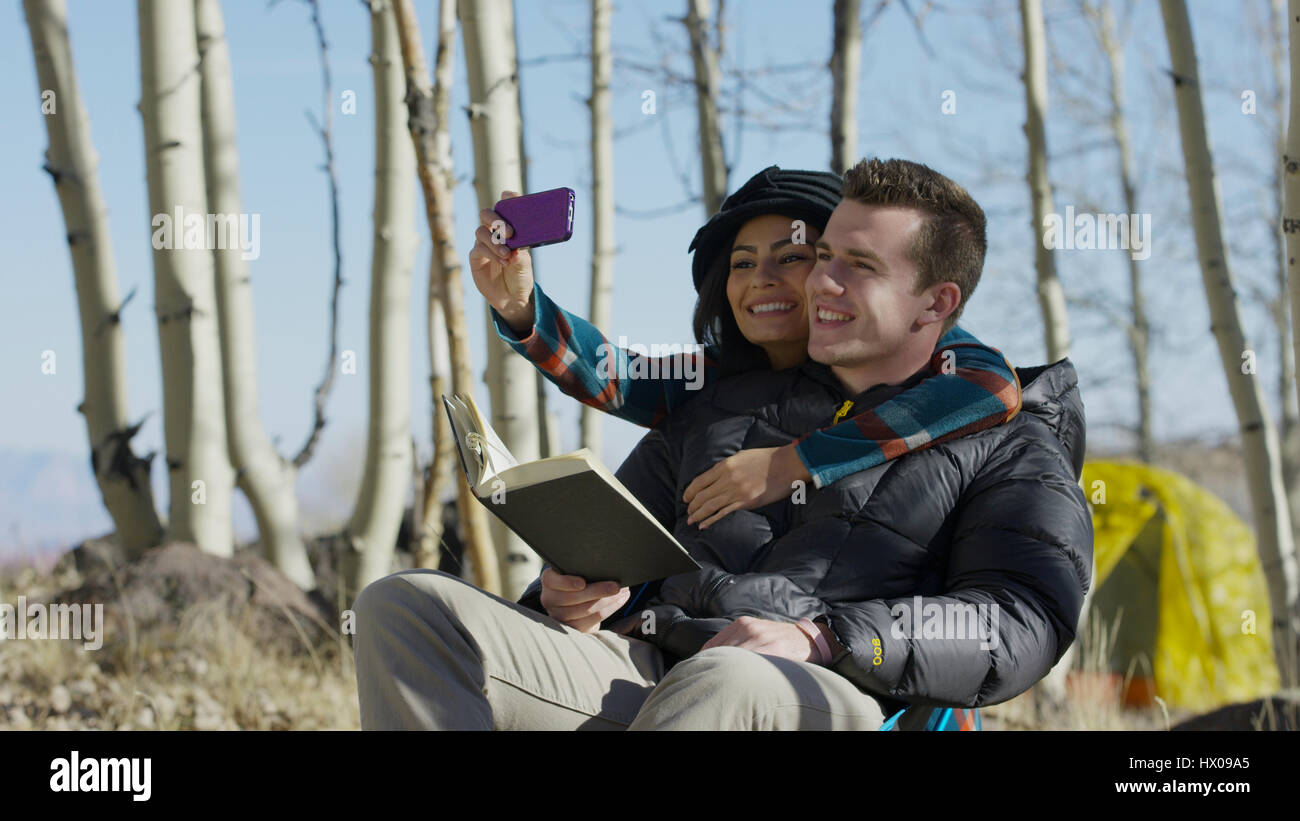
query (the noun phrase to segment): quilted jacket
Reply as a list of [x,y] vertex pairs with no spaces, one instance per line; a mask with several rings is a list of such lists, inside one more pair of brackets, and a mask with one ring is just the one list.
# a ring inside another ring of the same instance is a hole
[[[903,456],[821,488],[795,487],[790,498],[759,509],[734,512],[703,531],[687,523],[682,491],[701,471],[741,449],[783,445],[826,425],[846,399],[855,399],[855,410],[877,405],[907,386],[880,386],[849,397],[827,367],[811,362],[787,371],[748,373],[715,383],[645,436],[618,471],[618,476],[703,567],[652,585],[631,608],[642,625],[631,634],[660,646],[671,664],[698,651],[709,638],[741,615],[783,621],[826,619],[843,648],[830,666],[891,710],[905,704],[977,707],[1012,699],[1045,675],[1073,641],[1091,574],[1093,539],[1090,513],[1079,483],[1086,433],[1075,371],[1068,359],[1053,365],[1017,370],[1023,390],[1023,411],[1005,424]],[[519,601],[541,612],[537,581]]]

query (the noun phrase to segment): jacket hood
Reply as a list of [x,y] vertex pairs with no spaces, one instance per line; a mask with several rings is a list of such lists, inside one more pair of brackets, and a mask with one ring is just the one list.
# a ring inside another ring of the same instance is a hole
[[1048,424],[1067,451],[1077,479],[1081,476],[1086,446],[1086,429],[1084,409],[1078,387],[1077,373],[1071,361],[1066,358],[1054,364],[1015,369],[1022,387],[1022,412],[1036,416]]

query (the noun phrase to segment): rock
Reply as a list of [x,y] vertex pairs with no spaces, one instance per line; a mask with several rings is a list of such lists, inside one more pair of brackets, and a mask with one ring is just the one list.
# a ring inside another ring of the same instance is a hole
[[1189,730],[1194,731],[1219,730],[1245,731],[1264,730],[1300,730],[1300,694],[1284,692],[1266,699],[1259,699],[1250,702],[1228,705],[1206,714],[1194,717],[1175,725],[1170,729],[1177,731]]
[[280,711],[273,699],[265,689],[259,689],[257,696],[259,709],[265,716],[269,717]]
[[112,539],[90,539],[79,545],[67,554],[57,567],[56,571],[63,570],[69,563],[82,577],[108,569],[115,569],[126,563],[126,555],[124,549]]
[[169,722],[173,720],[176,714],[177,705],[175,700],[165,693],[158,693],[152,697],[153,707],[159,719],[165,722]]
[[12,729],[19,730],[30,730],[32,727],[32,723],[25,710],[22,706],[15,705],[9,709],[8,716],[9,725]]
[[[83,584],[56,597],[59,603],[104,603],[105,637],[118,638],[126,636],[129,623],[141,634],[155,628],[174,628],[197,606],[216,605],[260,647],[306,655],[302,634],[314,645],[335,640],[338,621],[321,598],[309,597],[261,557],[242,551],[231,559],[203,553],[190,543],[170,543],[144,552],[141,556],[110,571],[108,562],[85,562],[88,571]],[[161,666],[167,661],[160,657],[156,661]]]
[[72,700],[69,690],[64,685],[57,685],[50,691],[50,705],[54,713],[59,714],[65,713],[71,708]]
[[135,725],[142,729],[153,729],[155,726],[155,719],[153,710],[146,706],[139,710],[135,718]]
[[223,716],[216,712],[209,711],[208,709],[200,709],[196,714],[194,724],[194,729],[202,731],[208,731],[221,730],[224,726],[224,720]]

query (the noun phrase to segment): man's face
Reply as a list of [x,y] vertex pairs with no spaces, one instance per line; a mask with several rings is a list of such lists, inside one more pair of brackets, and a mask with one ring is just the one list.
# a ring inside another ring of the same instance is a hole
[[935,302],[928,289],[920,294],[913,293],[917,280],[917,268],[905,253],[924,216],[919,210],[908,207],[868,205],[845,199],[836,207],[820,240],[815,243],[817,261],[805,284],[810,324],[809,357],[824,364],[851,368],[868,366],[888,360],[911,340],[919,329],[917,322]]

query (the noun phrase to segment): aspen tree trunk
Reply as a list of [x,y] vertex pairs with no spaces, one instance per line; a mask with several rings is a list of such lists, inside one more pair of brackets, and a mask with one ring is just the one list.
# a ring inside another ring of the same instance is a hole
[[[1032,195],[1038,296],[1043,317],[1047,360],[1054,363],[1069,355],[1069,329],[1064,292],[1056,271],[1054,249],[1044,246],[1045,219],[1055,211],[1049,175],[1045,129],[1047,103],[1046,37],[1040,0],[1020,0],[1025,58],[1024,85],[1026,93],[1027,122],[1025,127],[1029,150],[1028,181]],[[1066,230],[1073,230],[1073,226],[1065,226]]]
[[[518,69],[515,52],[513,10],[509,0],[460,0],[458,8],[465,51],[475,166],[475,187],[480,208],[492,208],[503,190],[522,191],[520,143],[521,116],[516,88]],[[534,368],[523,358],[515,355],[489,333],[487,379],[491,397],[492,424],[506,445],[520,462],[537,459],[540,449]],[[533,551],[499,521],[493,521],[493,534],[500,561],[503,595],[515,599],[540,572],[541,562]]]
[[706,216],[711,216],[719,210],[726,195],[728,173],[725,162],[720,121],[717,104],[720,82],[717,50],[709,43],[707,31],[711,12],[711,0],[687,0],[688,9],[685,21],[689,34],[696,87],[696,99],[699,128],[703,194]]
[[471,353],[467,341],[464,298],[459,257],[454,243],[451,147],[448,120],[450,109],[456,6],[455,0],[442,0],[439,7],[439,33],[434,85],[430,83],[413,0],[396,0],[395,6],[406,74],[410,132],[417,156],[418,173],[424,195],[426,215],[433,240],[429,290],[429,339],[434,426],[434,456],[424,494],[419,553],[434,556],[441,536],[441,498],[453,475],[457,478],[459,519],[465,534],[466,553],[474,567],[476,585],[490,593],[500,594],[500,577],[485,509],[472,495],[458,465],[453,436],[440,398],[450,386],[455,393],[472,393]]
[[[610,81],[612,73],[612,57],[610,49],[610,20],[613,6],[610,0],[591,0],[591,95],[589,101],[591,113],[591,142],[593,197],[593,229],[589,320],[597,328],[608,328],[611,317],[613,261],[615,247],[614,228],[613,134],[610,113]],[[599,456],[602,445],[602,411],[583,405],[581,412],[581,445]]]
[[233,472],[227,453],[220,342],[217,323],[212,255],[206,246],[207,205],[201,120],[201,96],[193,3],[168,0],[138,0],[142,90],[140,106],[145,134],[146,166],[154,250],[155,308],[158,321],[162,367],[165,438],[170,488],[168,540],[192,542],[205,552],[223,556],[233,555],[232,510]]
[[[423,568],[437,568],[443,533],[442,498],[454,479],[450,470],[455,454],[455,447],[440,398],[451,389],[450,363],[444,300],[443,274],[436,235],[429,267],[426,299],[427,351],[429,359],[432,456],[418,486],[414,565]],[[431,207],[432,196],[424,177],[430,173],[437,175],[441,184],[443,171],[438,165],[438,131],[444,126],[436,118],[434,96],[437,92],[430,86],[419,30],[418,18],[410,0],[396,0],[394,5],[407,85],[408,126],[411,132],[426,203],[426,212],[432,235],[436,220]],[[450,51],[440,38],[437,57]]]
[[[1300,544],[1300,406],[1297,402],[1296,376],[1287,270],[1287,254],[1281,220],[1286,213],[1284,164],[1274,166],[1272,185],[1275,211],[1280,221],[1273,236],[1278,264],[1276,272],[1278,297],[1271,307],[1280,351],[1279,388],[1282,399],[1280,435],[1283,480],[1287,491],[1293,538]],[[1275,138],[1275,155],[1281,159],[1286,153],[1287,15],[1284,0],[1271,0],[1269,21],[1271,60],[1276,94],[1273,101],[1276,131]]]
[[392,0],[370,0],[375,120],[375,196],[373,214],[374,229],[371,274],[369,356],[369,423],[364,471],[358,500],[348,527],[343,575],[349,596],[357,594],[364,586],[390,572],[395,544],[409,491],[413,460],[410,429],[410,349],[409,306],[412,271],[417,240],[414,228],[414,153],[407,128],[404,72]]
[[842,174],[856,162],[857,140],[857,101],[859,84],[861,47],[860,0],[835,0],[833,45],[830,66],[832,78],[832,93],[830,121],[831,146],[832,150],[831,169],[835,174]]
[[124,338],[120,323],[121,305],[105,206],[97,175],[98,159],[91,137],[89,119],[80,97],[68,35],[66,0],[23,0],[41,92],[53,93],[43,117],[49,140],[45,168],[53,180],[63,214],[71,257],[81,330],[84,398],[79,408],[86,422],[94,474],[120,543],[129,557],[159,542],[164,534],[155,508],[150,479],[150,459],[136,457],[129,444],[138,427],[129,425]]
[[1238,418],[1260,557],[1268,584],[1273,620],[1274,649],[1285,684],[1296,671],[1293,653],[1297,638],[1297,581],[1292,533],[1282,480],[1277,435],[1266,408],[1262,387],[1253,372],[1244,373],[1243,355],[1247,348],[1235,287],[1221,233],[1220,202],[1202,104],[1195,50],[1185,4],[1180,0],[1160,0],[1168,42],[1195,239],[1215,337]]
[[[533,381],[536,394],[536,417],[538,430],[539,458],[545,458],[559,454],[557,426],[549,410],[546,389],[548,381],[539,370],[533,368]],[[516,108],[520,114],[519,145],[521,192],[532,191],[529,177],[529,157],[526,147],[526,139],[522,123],[523,99],[522,89],[523,79],[521,74],[517,73],[514,87],[516,102]],[[532,254],[533,275],[536,281],[540,281],[540,277],[537,254]],[[514,28],[512,38],[516,59],[519,51],[518,44],[518,31]]]
[[441,401],[442,395],[451,393],[451,368],[447,342],[447,332],[441,268],[435,259],[430,259],[426,317],[428,325],[428,353],[430,360],[430,385],[432,428],[432,450],[431,461],[424,471],[417,522],[418,526],[414,556],[415,567],[436,569],[439,563],[439,548],[443,538],[443,498],[454,486],[453,463],[457,457],[451,429]]
[[[455,44],[457,33],[458,0],[441,0],[439,8],[439,43],[435,61],[434,107],[437,124],[435,139],[438,160],[443,173],[447,195],[446,207],[440,209],[442,231],[447,238],[440,259],[447,326],[446,335],[452,368],[451,375],[453,392],[468,393],[474,390],[472,351],[468,339],[466,306],[461,271],[461,257],[455,248],[453,223],[455,178],[450,127]],[[498,561],[487,511],[473,495],[463,473],[456,463],[457,455],[449,450],[450,470],[457,489],[457,512],[466,552],[480,588],[499,594],[503,592]],[[448,425],[448,446],[452,444]]]
[[237,484],[249,500],[256,518],[262,550],[272,564],[299,587],[307,591],[315,587],[315,579],[298,526],[299,520],[295,486],[296,469],[275,450],[261,423],[258,405],[255,330],[249,268],[240,244],[243,229],[235,123],[234,93],[229,54],[219,0],[194,0],[202,91],[202,115],[208,204],[218,219],[228,221],[224,247],[218,237],[208,236],[215,260],[215,286],[223,372],[227,441]]
[[[1095,15],[1102,46],[1110,66],[1110,127],[1118,158],[1119,174],[1127,214],[1137,214],[1136,188],[1133,177],[1129,132],[1124,111],[1124,66],[1122,46],[1119,42],[1110,2],[1103,0],[1099,9],[1088,11]],[[1138,418],[1137,433],[1139,458],[1150,465],[1154,459],[1149,362],[1149,325],[1146,316],[1138,261],[1129,252],[1128,257],[1132,321],[1127,330],[1135,368]]]

